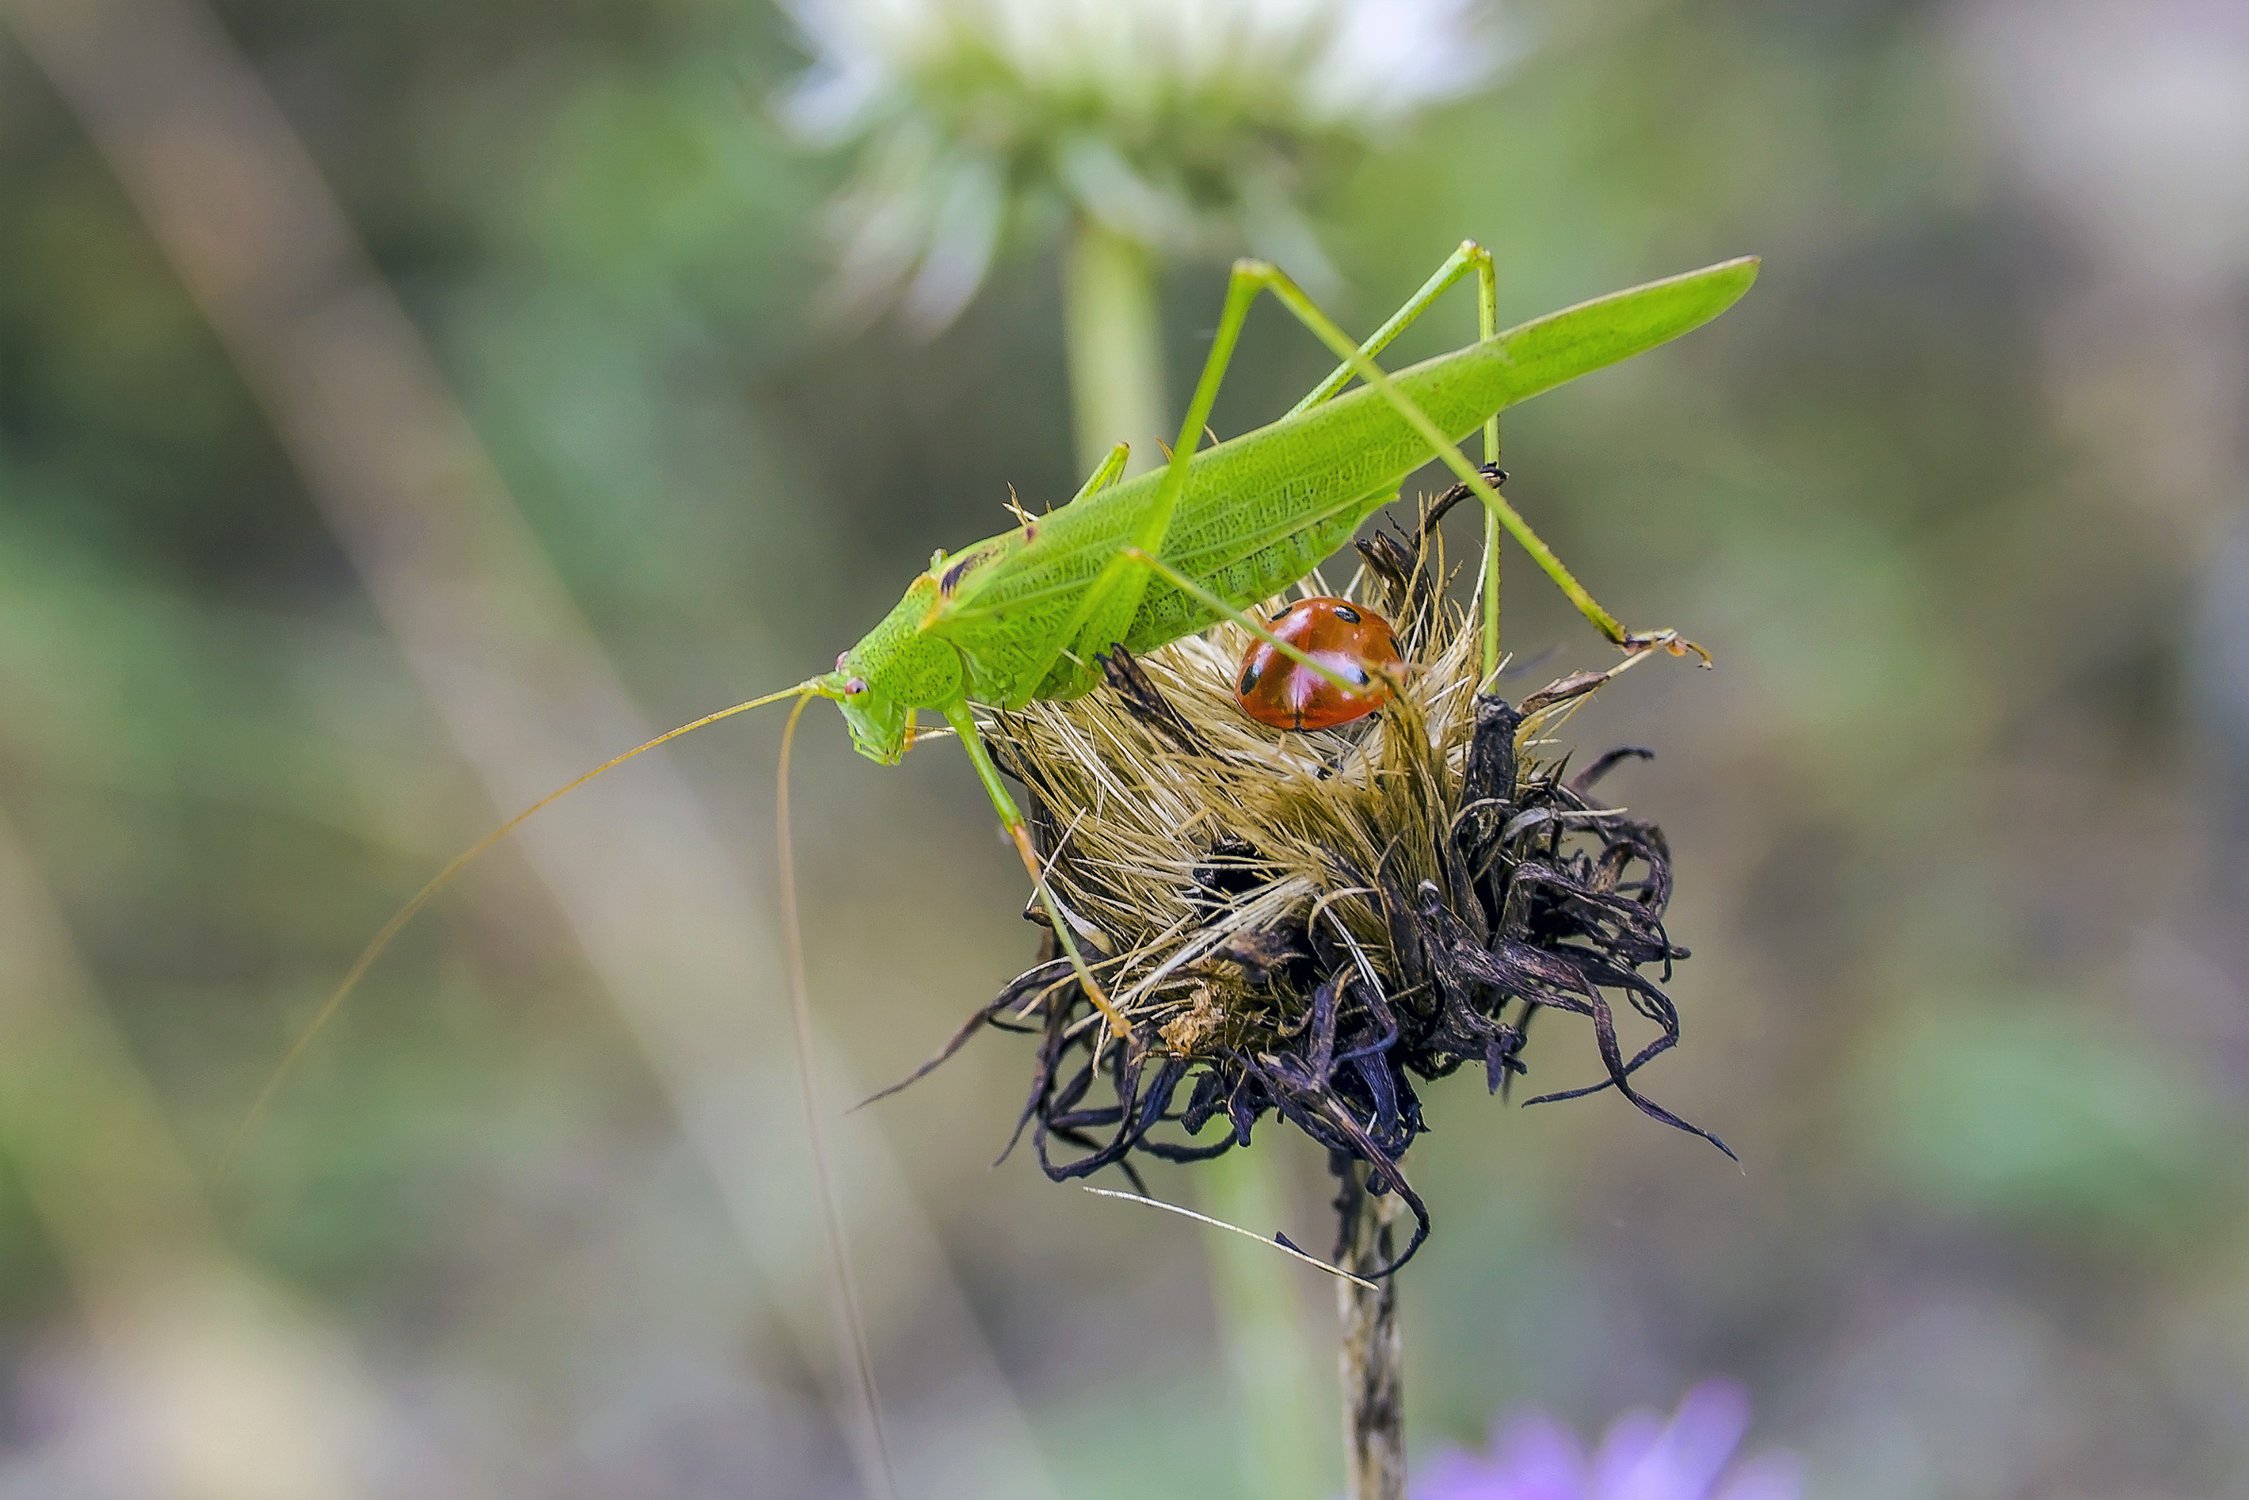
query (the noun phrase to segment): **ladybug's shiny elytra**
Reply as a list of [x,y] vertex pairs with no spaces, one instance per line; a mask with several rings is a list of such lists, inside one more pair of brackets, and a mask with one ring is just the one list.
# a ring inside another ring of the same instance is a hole
[[1343,725],[1377,711],[1391,696],[1390,677],[1402,658],[1390,623],[1364,606],[1329,596],[1302,599],[1268,624],[1273,635],[1321,663],[1332,672],[1361,686],[1347,689],[1293,659],[1265,640],[1253,640],[1245,653],[1235,685],[1235,698],[1245,714],[1260,723],[1287,730],[1319,730]]

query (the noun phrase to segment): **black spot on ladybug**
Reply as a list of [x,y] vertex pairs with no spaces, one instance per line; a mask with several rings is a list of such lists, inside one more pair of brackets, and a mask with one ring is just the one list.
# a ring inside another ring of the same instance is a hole
[[1350,669],[1351,678],[1358,686],[1363,688],[1369,686],[1371,682],[1371,677],[1365,668],[1354,664]]
[[1334,608],[1334,616],[1345,623],[1355,625],[1362,622],[1362,616],[1354,609],[1346,605],[1339,605]]
[[1238,691],[1243,694],[1251,692],[1262,675],[1262,663],[1253,661],[1245,669],[1239,681]]

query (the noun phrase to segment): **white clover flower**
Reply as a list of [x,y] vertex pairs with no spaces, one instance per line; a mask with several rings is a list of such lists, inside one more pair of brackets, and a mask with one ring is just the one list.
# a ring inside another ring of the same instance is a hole
[[1472,0],[783,0],[803,30],[816,64],[783,101],[786,118],[811,140],[863,147],[862,171],[838,205],[846,232],[845,287],[855,295],[900,292],[909,317],[933,326],[951,318],[975,292],[1008,231],[1076,215],[1163,250],[1185,250],[1240,241],[1301,268],[1324,264],[1293,198],[1307,162],[1375,141],[1426,108],[1473,91],[1491,79],[1512,52]]

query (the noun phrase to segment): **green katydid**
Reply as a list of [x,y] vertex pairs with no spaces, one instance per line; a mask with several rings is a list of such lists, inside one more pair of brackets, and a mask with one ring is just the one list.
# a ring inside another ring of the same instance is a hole
[[[1097,658],[1119,646],[1141,653],[1229,618],[1322,675],[1332,675],[1240,611],[1292,585],[1343,544],[1428,459],[1439,458],[1606,638],[1626,651],[1694,649],[1670,631],[1629,632],[1592,597],[1456,445],[1508,406],[1663,343],[1716,317],[1745,293],[1757,274],[1756,258],[1740,258],[1602,297],[1494,334],[1495,285],[1489,252],[1468,242],[1365,343],[1354,343],[1277,267],[1252,259],[1236,263],[1212,345],[1166,466],[1123,481],[1126,448],[1120,443],[1068,503],[955,553],[938,553],[889,614],[837,659],[835,670],[681,725],[594,768],[514,816],[447,865],[384,925],[303,1031],[235,1137],[244,1140],[289,1068],[399,930],[466,866],[546,806],[624,761],[709,724],[780,700],[836,702],[862,755],[894,765],[912,742],[916,711],[938,714],[953,728],[1023,862],[1064,955],[1120,1036],[1129,1030],[1092,975],[1047,883],[1027,826],[979,734],[974,704],[1000,708],[1085,694],[1101,680]],[[1342,362],[1280,420],[1206,449],[1199,443],[1244,322],[1259,292],[1270,292]],[[1473,345],[1388,374],[1374,358],[1447,289],[1470,273],[1477,275],[1483,336]],[[1490,588],[1484,607],[1487,671],[1497,655]],[[1487,569],[1497,535],[1487,526]]]

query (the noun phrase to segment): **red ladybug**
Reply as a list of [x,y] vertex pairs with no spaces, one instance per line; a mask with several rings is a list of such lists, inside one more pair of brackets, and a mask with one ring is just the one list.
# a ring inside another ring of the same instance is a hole
[[1391,697],[1390,677],[1402,659],[1392,628],[1381,616],[1363,606],[1333,597],[1310,597],[1295,604],[1268,624],[1272,634],[1360,687],[1345,689],[1262,640],[1253,640],[1245,653],[1234,693],[1243,712],[1260,723],[1286,730],[1319,730],[1344,725],[1376,711]]

